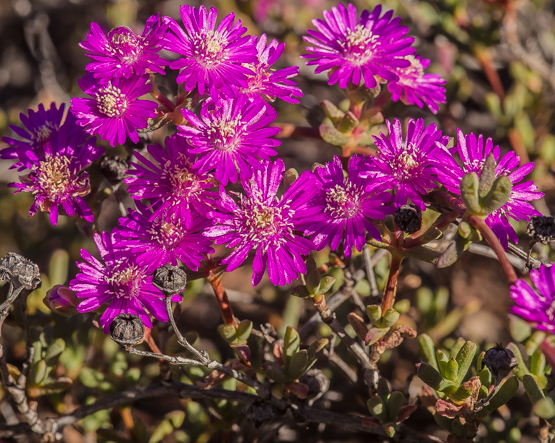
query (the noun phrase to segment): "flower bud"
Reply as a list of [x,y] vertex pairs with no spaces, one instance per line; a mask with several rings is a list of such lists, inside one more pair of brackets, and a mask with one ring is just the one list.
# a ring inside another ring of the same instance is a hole
[[420,208],[408,204],[396,209],[394,215],[394,219],[395,223],[400,230],[410,235],[416,232],[421,229],[422,223],[422,213]]
[[66,317],[70,317],[78,313],[77,307],[79,303],[79,300],[76,295],[76,292],[72,291],[68,288],[61,285],[56,285],[47,292],[43,300],[44,304],[50,309],[55,312]]
[[482,367],[488,367],[493,377],[499,381],[508,375],[514,367],[518,365],[517,359],[512,351],[503,347],[502,345],[498,344],[496,346],[486,351],[482,361]]
[[29,290],[33,290],[41,286],[40,270],[36,264],[20,255],[12,252],[9,252],[0,262],[0,280],[6,281],[18,286],[23,286]]
[[555,241],[555,218],[548,216],[532,216],[527,229],[527,234],[537,242],[544,244]]
[[117,316],[110,325],[110,336],[113,341],[124,346],[129,346],[141,343],[144,339],[145,328],[139,317],[135,314],[128,314],[122,313]]
[[171,297],[172,295],[181,293],[186,288],[187,278],[185,271],[177,266],[164,265],[156,270],[153,277],[153,285],[159,289],[167,297]]
[[108,181],[111,185],[116,185],[121,182],[125,178],[127,170],[129,169],[129,163],[126,159],[122,159],[118,156],[104,156],[101,161],[100,166],[100,171]]

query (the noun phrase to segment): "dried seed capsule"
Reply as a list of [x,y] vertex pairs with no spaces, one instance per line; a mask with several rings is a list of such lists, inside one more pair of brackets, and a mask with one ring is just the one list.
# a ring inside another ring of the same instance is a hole
[[494,347],[489,349],[485,354],[482,360],[482,367],[488,367],[493,377],[499,381],[508,375],[514,367],[518,365],[517,359],[511,350],[505,348],[500,344],[498,344]]
[[100,171],[108,181],[111,185],[116,185],[122,181],[126,177],[126,173],[129,168],[129,162],[125,159],[123,159],[118,156],[104,156],[101,161],[100,166]]
[[13,252],[9,252],[0,262],[0,279],[7,282],[11,282],[15,286],[23,286],[29,290],[33,290],[41,286],[41,281],[39,268],[36,264],[22,256]]
[[532,216],[527,229],[527,234],[537,242],[544,244],[555,241],[555,218],[548,216]]
[[113,341],[121,345],[126,346],[135,345],[141,343],[144,339],[145,328],[139,317],[134,314],[128,314],[122,313],[117,316],[110,325],[110,336]]
[[177,266],[164,265],[156,270],[153,277],[153,282],[154,286],[161,290],[165,296],[170,297],[175,294],[179,294],[186,288],[187,278],[185,271]]
[[395,223],[400,230],[410,235],[416,232],[421,228],[422,224],[422,212],[419,208],[412,205],[407,204],[397,208],[394,214],[394,219]]

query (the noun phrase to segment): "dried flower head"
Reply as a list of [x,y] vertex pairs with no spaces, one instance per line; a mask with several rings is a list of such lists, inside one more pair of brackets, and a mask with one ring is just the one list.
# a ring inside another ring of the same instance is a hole
[[394,217],[395,223],[400,230],[410,235],[416,232],[421,229],[422,225],[422,211],[417,207],[413,205],[403,205],[395,210]]
[[165,265],[155,270],[153,278],[153,283],[166,297],[181,293],[185,290],[187,282],[187,276],[184,270],[180,267],[168,265]]
[[139,317],[135,314],[130,314],[124,313],[118,315],[111,324],[109,329],[112,340],[121,345],[126,346],[131,346],[142,343],[144,339],[145,329]]
[[531,238],[537,242],[544,244],[555,241],[555,217],[547,216],[532,216],[528,225],[527,229],[527,233]]

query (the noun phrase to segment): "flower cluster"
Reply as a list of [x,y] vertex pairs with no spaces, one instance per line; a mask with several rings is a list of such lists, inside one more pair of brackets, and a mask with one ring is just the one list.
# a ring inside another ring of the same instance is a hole
[[[122,163],[117,188],[129,164],[124,182],[135,203],[112,232],[94,236],[102,262],[83,249],[79,275],[70,284],[80,301],[78,311],[103,313],[99,324],[106,330],[119,314],[136,314],[147,327],[152,327],[151,317],[167,321],[162,294],[152,283],[152,275],[160,266],[183,264],[191,270],[202,272],[205,258],[214,252],[213,243],[230,249],[217,262],[229,272],[252,261],[252,285],[258,285],[266,272],[273,285],[288,285],[307,271],[305,259],[313,251],[329,247],[349,259],[371,239],[383,242],[386,222],[393,226],[401,242],[405,234],[418,236],[423,212],[432,205],[430,193],[439,191],[459,201],[461,180],[469,171],[481,176],[487,156],[493,153],[496,177],[506,176],[513,185],[509,200],[485,219],[504,247],[519,240],[508,218],[523,222],[538,214],[529,202],[543,196],[531,181],[520,182],[533,169],[533,163],[519,166],[519,159],[512,151],[502,156],[491,140],[458,132],[458,145],[448,150],[449,138],[433,124],[426,126],[423,119],[407,119],[404,131],[401,119],[386,120],[387,130],[374,137],[375,156],[354,155],[343,159],[338,157],[307,172],[286,171],[283,159],[272,160],[281,142],[275,138],[281,130],[272,125],[278,114],[272,104],[278,98],[289,103],[298,103],[302,93],[293,80],[299,67],[272,68],[284,52],[284,43],[246,34],[247,30],[231,13],[218,23],[215,8],[181,6],[182,27],[173,19],[156,15],[149,18],[141,35],[121,26],[106,33],[94,22],[82,46],[92,61],[79,85],[88,98],[74,98],[64,122],[64,107],[40,108],[20,118],[25,128],[11,127],[22,140],[4,138],[9,147],[0,152],[0,158],[16,160],[14,169],[29,170],[13,188],[35,194],[31,215],[41,209],[55,225],[61,210],[93,222],[93,212],[83,198],[92,191],[86,168],[103,154],[90,137],[97,135],[113,146],[139,142],[139,133],[172,122],[178,130],[160,143],[136,150]],[[389,82],[384,96],[437,111],[445,99],[444,80],[437,74],[423,73],[431,62],[414,54],[413,40],[391,11],[383,13],[380,6],[359,15],[353,5],[333,7],[309,32],[308,65],[317,65],[316,72],[329,71],[329,84],[338,83],[341,88],[377,88],[379,83]],[[153,74],[164,74],[166,66],[178,71],[175,98],[162,97]],[[396,212],[397,222],[417,213],[417,220],[401,228],[385,219]],[[175,57],[171,62],[161,58],[161,49]]]
[[400,26],[401,19],[393,16],[393,11],[388,11],[382,15],[381,5],[376,6],[372,12],[364,10],[359,18],[355,5],[350,4],[346,7],[340,4],[329,11],[324,11],[324,20],[316,19],[312,21],[317,30],[308,30],[309,36],[303,37],[311,46],[306,47],[309,53],[302,57],[310,59],[307,65],[317,65],[316,73],[329,71],[329,85],[338,83],[341,88],[346,89],[351,81],[355,86],[363,83],[369,89],[374,88],[380,83],[389,82],[388,88],[394,101],[402,100],[406,103],[414,104],[422,108],[425,103],[433,113],[437,112],[439,103],[446,103],[445,90],[442,86],[446,82],[437,74],[425,74],[424,70],[429,66],[430,61],[414,55],[414,49],[411,45],[415,39],[406,36],[409,28]]

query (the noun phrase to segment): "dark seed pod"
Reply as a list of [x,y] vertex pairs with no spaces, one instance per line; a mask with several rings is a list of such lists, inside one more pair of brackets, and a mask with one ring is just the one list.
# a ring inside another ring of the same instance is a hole
[[518,365],[517,359],[511,350],[505,348],[500,344],[498,344],[494,347],[489,349],[485,354],[482,360],[482,367],[488,367],[494,378],[500,380],[507,376],[511,371],[515,367]]
[[36,264],[22,256],[13,252],[9,252],[0,262],[0,280],[10,282],[16,286],[23,286],[29,290],[33,290],[41,286],[41,281],[39,268]]
[[100,166],[100,171],[108,181],[111,185],[116,185],[122,181],[126,177],[126,173],[129,168],[129,162],[125,159],[123,159],[118,156],[104,156],[101,161]]
[[404,205],[399,208],[397,208],[394,214],[394,219],[395,223],[400,230],[410,235],[416,232],[421,229],[422,223],[422,212],[419,208],[412,205]]
[[154,286],[161,290],[161,291],[166,297],[181,293],[186,288],[187,278],[185,271],[177,266],[164,265],[156,270],[153,277],[153,282]]
[[555,241],[555,218],[548,216],[532,216],[527,228],[527,234],[533,239],[537,242],[544,244]]
[[110,325],[110,336],[113,341],[124,346],[129,346],[141,343],[144,339],[145,328],[142,322],[138,316],[134,314],[128,314],[122,313],[117,316]]

